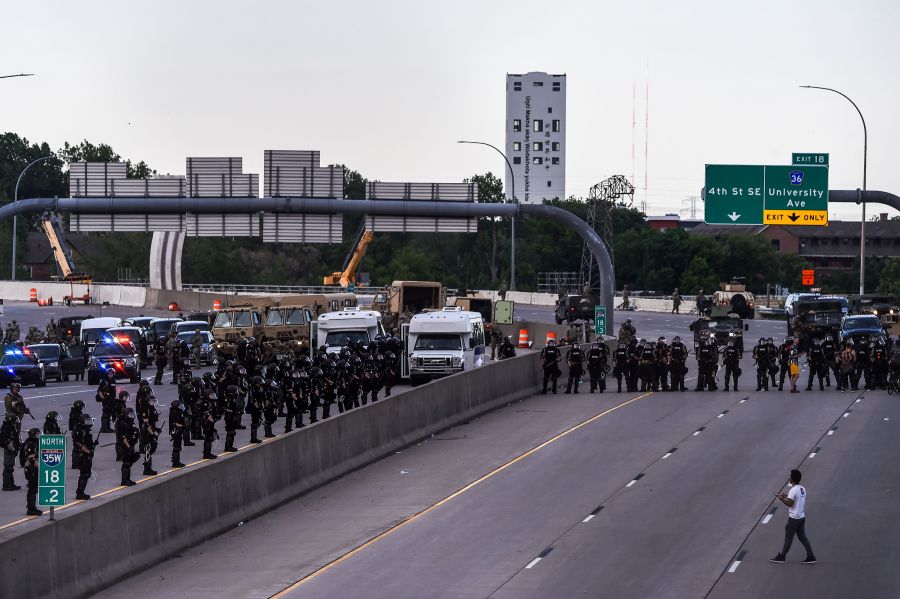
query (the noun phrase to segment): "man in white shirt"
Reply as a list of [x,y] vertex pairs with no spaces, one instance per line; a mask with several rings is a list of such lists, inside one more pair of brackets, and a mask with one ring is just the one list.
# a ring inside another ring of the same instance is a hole
[[776,563],[784,563],[786,555],[790,549],[795,534],[806,550],[806,558],[801,562],[805,564],[815,564],[816,560],[811,546],[805,534],[805,504],[807,496],[805,487],[800,484],[802,474],[799,470],[793,469],[790,474],[791,487],[787,494],[779,492],[776,496],[782,503],[789,507],[789,515],[787,524],[785,528],[785,539],[782,551],[769,561]]

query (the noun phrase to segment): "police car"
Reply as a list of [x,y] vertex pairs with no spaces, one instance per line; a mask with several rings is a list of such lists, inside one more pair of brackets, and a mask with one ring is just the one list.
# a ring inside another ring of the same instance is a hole
[[26,348],[11,346],[0,359],[0,387],[6,387],[12,382],[17,381],[23,386],[33,384],[38,387],[46,386],[46,375],[44,367],[32,351]]
[[107,376],[106,372],[112,370],[115,374],[115,378],[128,378],[131,383],[139,383],[141,376],[141,371],[139,351],[128,337],[114,336],[107,335],[101,338],[95,347],[88,364],[88,372],[87,381],[89,386],[97,385],[100,379]]

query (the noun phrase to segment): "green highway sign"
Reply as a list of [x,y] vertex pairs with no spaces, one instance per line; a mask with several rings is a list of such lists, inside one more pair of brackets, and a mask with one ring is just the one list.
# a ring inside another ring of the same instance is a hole
[[597,335],[606,335],[607,333],[606,306],[595,305],[594,315],[595,333]]
[[826,225],[828,204],[828,168],[823,166],[731,165],[706,165],[705,192],[705,221],[709,224],[728,224],[751,225],[767,224],[782,225]]
[[829,166],[829,153],[792,153],[792,165],[799,166],[811,165],[816,166]]
[[38,462],[39,466],[38,491],[38,504],[44,506],[62,506],[66,504],[65,479],[67,456],[65,435],[56,435],[44,434],[39,437]]

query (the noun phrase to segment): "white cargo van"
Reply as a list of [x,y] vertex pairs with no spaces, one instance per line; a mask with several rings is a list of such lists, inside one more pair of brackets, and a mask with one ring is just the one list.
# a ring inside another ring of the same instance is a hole
[[98,341],[106,331],[112,328],[117,328],[122,326],[121,318],[111,317],[87,318],[81,322],[80,336],[79,338],[84,351],[90,354]]
[[325,346],[328,353],[338,353],[348,338],[354,346],[360,340],[366,345],[378,335],[385,335],[382,323],[382,316],[380,312],[361,310],[357,307],[345,307],[342,311],[322,313],[315,322],[316,331],[314,348]]
[[483,316],[479,312],[462,311],[460,307],[445,307],[440,311],[417,314],[411,319],[407,335],[407,345],[409,353],[409,368],[411,383],[416,384],[431,379],[482,366],[485,361],[485,341]]

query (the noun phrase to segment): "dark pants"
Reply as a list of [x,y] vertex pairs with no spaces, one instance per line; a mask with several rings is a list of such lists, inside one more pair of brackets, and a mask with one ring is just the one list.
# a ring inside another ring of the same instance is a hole
[[27,490],[26,497],[28,510],[37,510],[36,500],[38,491],[38,467],[24,469],[27,486]]
[[789,517],[785,529],[785,540],[781,555],[786,556],[792,545],[793,538],[795,534],[804,547],[807,553],[807,558],[814,558],[814,554],[811,546],[805,534],[805,518],[797,519]]
[[86,485],[90,478],[92,473],[92,456],[88,456],[82,455],[80,462],[79,472],[79,476],[76,491],[76,496],[85,494]]
[[557,380],[561,373],[559,369],[555,365],[550,367],[544,367],[543,372],[543,382],[542,393],[547,393],[548,389],[548,383],[552,383],[552,392],[557,394]]
[[4,490],[10,490],[15,486],[14,479],[14,471],[16,452],[8,449],[9,448],[4,448],[2,483]]
[[182,449],[183,439],[182,431],[177,429],[176,430],[175,434],[171,436],[172,438],[172,454],[171,459],[173,467],[180,462],[180,457]]
[[167,359],[157,359],[156,364],[157,370],[154,382],[157,386],[162,383],[163,374],[167,363]]
[[582,368],[580,364],[574,364],[569,370],[566,388],[566,393],[571,393],[574,385],[574,393],[578,393],[580,378],[583,373]]
[[734,391],[738,391],[738,365],[725,364],[725,391],[729,390],[729,386],[731,381],[733,380],[733,385]]

